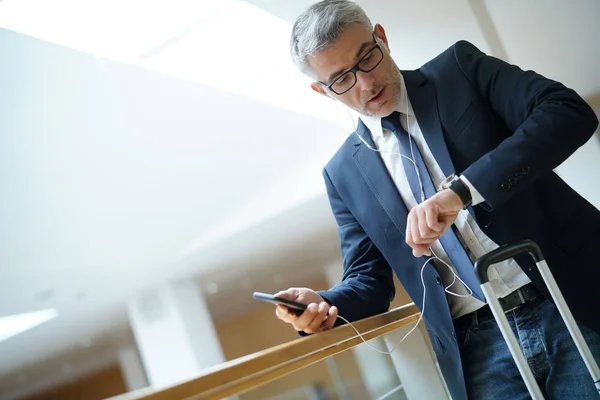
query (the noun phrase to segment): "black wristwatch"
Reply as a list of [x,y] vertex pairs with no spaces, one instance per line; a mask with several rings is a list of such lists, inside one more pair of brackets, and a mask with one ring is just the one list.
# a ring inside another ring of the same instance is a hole
[[463,203],[463,209],[467,209],[472,203],[472,196],[470,190],[466,184],[456,174],[452,174],[443,181],[440,185],[440,190],[449,189],[455,192],[461,199]]

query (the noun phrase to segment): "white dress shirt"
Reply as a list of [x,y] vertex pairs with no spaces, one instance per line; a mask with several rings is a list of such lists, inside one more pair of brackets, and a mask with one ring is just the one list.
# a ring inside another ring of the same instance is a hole
[[[409,211],[418,204],[414,196],[404,173],[403,163],[401,159],[398,141],[392,132],[382,127],[381,118],[361,116],[363,122],[369,130],[379,154]],[[433,156],[425,139],[414,114],[409,100],[406,96],[404,81],[402,80],[401,102],[397,110],[401,115],[400,120],[401,125],[411,136],[413,146],[418,146],[431,177],[434,187],[438,187],[445,177],[439,165]],[[512,259],[491,266],[489,270],[490,281],[497,297],[503,297],[530,282],[529,278]],[[497,244],[483,233],[470,213],[466,210],[461,210],[454,223],[464,243],[475,257],[479,257],[497,248]],[[453,318],[457,318],[480,308],[485,304],[473,296],[459,297],[447,294],[448,301]],[[451,284],[454,276],[447,266],[435,259],[443,283],[447,286]],[[440,242],[436,241],[431,246],[436,255],[450,265],[452,265]],[[467,179],[461,175],[462,180],[470,187],[474,206],[484,201],[482,197]],[[468,291],[461,282],[457,280],[448,290],[461,295],[468,295]]]

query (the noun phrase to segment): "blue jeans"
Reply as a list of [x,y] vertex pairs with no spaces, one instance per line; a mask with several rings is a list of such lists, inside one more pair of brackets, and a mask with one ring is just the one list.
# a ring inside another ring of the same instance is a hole
[[[542,296],[506,314],[515,335],[543,394],[546,399],[600,399],[591,377],[554,303]],[[477,400],[484,399],[504,399],[508,400],[529,399],[530,396],[496,322],[491,315],[480,318],[474,313],[454,321],[458,341],[461,345],[461,357],[469,399]],[[600,335],[579,323],[582,333],[596,361],[600,364]]]

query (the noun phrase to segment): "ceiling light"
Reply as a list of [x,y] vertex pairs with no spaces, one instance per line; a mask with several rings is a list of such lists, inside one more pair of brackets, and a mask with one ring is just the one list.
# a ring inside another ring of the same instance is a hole
[[57,310],[53,309],[48,309],[39,311],[15,315],[8,316],[0,318],[0,342],[29,330],[50,320],[56,317],[58,314]]
[[134,62],[143,54],[176,38],[187,30],[225,10],[237,1],[231,0],[208,1],[186,0],[172,0],[167,3],[159,0],[109,0],[97,1],[55,0],[51,2],[44,0],[16,0],[3,3],[0,15],[0,27],[38,38],[101,57],[124,62]]
[[208,293],[212,294],[216,294],[218,292],[218,288],[219,289],[217,284],[213,282],[212,282],[207,285],[207,289]]
[[38,301],[46,301],[51,299],[55,297],[56,294],[54,289],[47,289],[37,293],[35,296],[35,300]]

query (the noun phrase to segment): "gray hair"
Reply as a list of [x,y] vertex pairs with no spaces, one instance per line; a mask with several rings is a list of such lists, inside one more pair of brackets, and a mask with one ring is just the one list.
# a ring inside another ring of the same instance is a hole
[[361,7],[353,2],[346,0],[323,0],[313,5],[297,17],[293,27],[290,42],[292,60],[300,71],[310,76],[312,72],[307,57],[332,45],[347,26],[356,23],[361,24],[372,30],[373,25]]

